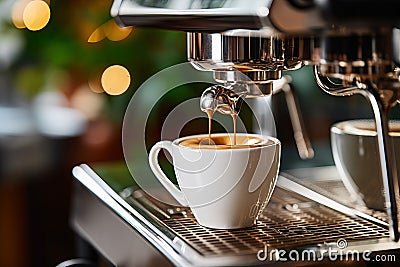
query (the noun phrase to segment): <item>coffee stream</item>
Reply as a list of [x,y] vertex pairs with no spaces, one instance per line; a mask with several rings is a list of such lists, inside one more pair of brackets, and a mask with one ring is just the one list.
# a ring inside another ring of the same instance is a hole
[[222,114],[226,114],[231,115],[233,122],[234,134],[234,138],[233,145],[237,145],[236,138],[236,125],[237,117],[243,102],[243,97],[245,97],[247,93],[247,89],[242,86],[238,85],[234,85],[226,87],[219,85],[213,85],[205,90],[202,95],[200,101],[200,107],[203,112],[206,112],[209,120],[209,124],[208,141],[210,145],[212,141],[211,136],[212,124],[212,120],[213,114],[217,111]]

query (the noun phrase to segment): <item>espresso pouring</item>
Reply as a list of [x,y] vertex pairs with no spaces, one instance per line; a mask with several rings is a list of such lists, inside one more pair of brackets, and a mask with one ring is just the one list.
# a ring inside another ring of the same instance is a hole
[[202,95],[200,101],[200,107],[202,111],[207,113],[209,122],[208,141],[211,145],[213,141],[211,137],[212,127],[212,120],[213,114],[217,111],[223,114],[231,115],[233,123],[233,145],[237,145],[236,134],[236,125],[237,117],[243,102],[243,98],[247,95],[247,90],[241,86],[233,86],[226,87],[219,85],[213,85],[205,90]]

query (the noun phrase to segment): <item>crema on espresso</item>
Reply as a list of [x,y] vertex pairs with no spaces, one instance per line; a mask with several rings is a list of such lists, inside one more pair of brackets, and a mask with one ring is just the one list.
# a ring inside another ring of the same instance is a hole
[[179,145],[195,149],[214,149],[218,150],[227,149],[233,149],[250,148],[263,146],[272,144],[273,142],[270,140],[266,140],[259,137],[248,135],[250,136],[244,135],[236,135],[236,144],[234,144],[235,140],[233,135],[225,134],[227,135],[216,135],[211,137],[211,139],[206,135],[199,136],[182,140]]

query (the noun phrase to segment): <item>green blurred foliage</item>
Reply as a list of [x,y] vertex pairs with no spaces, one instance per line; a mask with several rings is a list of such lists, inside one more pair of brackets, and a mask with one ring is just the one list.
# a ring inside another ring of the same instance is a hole
[[33,32],[26,29],[21,30],[26,42],[25,48],[16,65],[16,88],[22,91],[26,96],[32,96],[49,87],[63,90],[66,82],[69,87],[78,86],[83,83],[87,83],[90,78],[101,73],[110,65],[118,64],[127,68],[131,75],[131,84],[129,90],[120,96],[105,96],[108,100],[107,113],[111,118],[120,121],[131,96],[138,87],[148,78],[155,73],[169,66],[186,61],[186,33],[153,29],[135,28],[126,39],[116,42],[106,38],[96,43],[89,43],[88,38],[98,27],[111,20],[110,12],[112,0],[92,0],[88,1],[80,0],[74,1],[51,1],[50,7],[51,11],[51,18],[48,24],[44,29]]

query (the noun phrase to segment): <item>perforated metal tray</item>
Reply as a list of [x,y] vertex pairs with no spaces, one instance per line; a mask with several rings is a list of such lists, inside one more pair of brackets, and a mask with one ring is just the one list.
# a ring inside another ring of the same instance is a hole
[[204,227],[198,224],[189,209],[184,207],[173,207],[160,202],[150,197],[140,190],[131,191],[127,201],[146,210],[157,217],[159,223],[164,226],[166,231],[170,231],[192,247],[203,256],[214,256],[255,255],[267,245],[270,249],[302,249],[310,247],[321,247],[325,245],[334,244],[340,239],[344,239],[348,242],[365,241],[370,240],[374,242],[380,239],[387,239],[389,234],[383,223],[379,225],[358,217],[344,214],[290,191],[278,187],[274,192],[270,202],[258,221],[257,226],[250,228],[234,230],[217,230]]
[[[251,228],[232,230],[217,230],[204,227],[198,224],[188,208],[173,206],[157,201],[138,188],[127,188],[117,193],[99,176],[88,166],[82,165],[74,169],[74,176],[81,184],[116,215],[121,222],[140,235],[175,265],[180,266],[257,266],[283,261],[279,256],[263,262],[258,258],[260,251],[282,250],[287,251],[314,251],[319,260],[329,248],[338,250],[342,253],[355,250],[361,253],[365,251],[377,252],[381,253],[386,250],[400,249],[400,244],[390,241],[387,222],[385,222],[383,213],[365,212],[352,206],[346,201],[335,201],[332,196],[325,196],[322,189],[316,186],[317,182],[328,183],[324,193],[332,194],[334,181],[311,181],[313,186],[307,186],[307,179],[299,179],[283,173],[279,176],[277,184],[270,202],[259,219],[257,225]],[[88,240],[93,239],[90,235],[92,224],[84,224],[92,211],[91,206],[83,201],[77,208],[74,218],[75,229],[86,235]],[[346,246],[338,248],[338,241],[345,240]],[[97,216],[95,220],[105,220],[110,217]],[[327,177],[330,171],[324,168],[323,176]],[[78,193],[76,199],[89,199]],[[100,249],[108,244],[94,244]],[[319,171],[311,170],[310,173],[321,175]],[[302,264],[317,264],[311,261]],[[81,207],[84,202],[87,207]],[[129,230],[126,234],[132,234]]]

